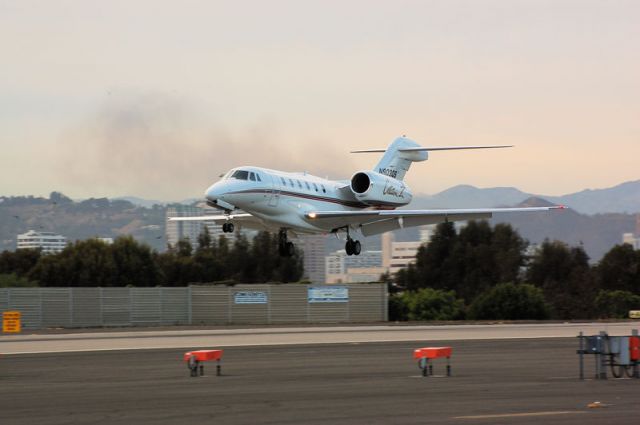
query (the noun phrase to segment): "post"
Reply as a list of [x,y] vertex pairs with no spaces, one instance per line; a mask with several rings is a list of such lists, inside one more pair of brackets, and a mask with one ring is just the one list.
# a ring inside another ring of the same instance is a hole
[[450,357],[447,357],[446,374],[449,378],[451,375],[451,370],[450,361]]
[[221,376],[221,368],[220,359],[217,360],[216,371],[216,376]]
[[579,378],[580,380],[584,380],[584,336],[582,331],[581,330],[578,337],[579,339]]
[[603,331],[600,331],[599,336],[599,346],[600,350],[598,357],[599,363],[598,361],[599,374],[598,379],[607,379],[607,376],[605,360],[606,359],[605,354],[605,342],[607,337],[607,333]]
[[[637,360],[633,361],[633,368],[632,375],[635,379],[640,378],[640,367],[639,362],[640,361]],[[639,334],[637,329],[633,329],[632,332],[632,336],[638,338]]]

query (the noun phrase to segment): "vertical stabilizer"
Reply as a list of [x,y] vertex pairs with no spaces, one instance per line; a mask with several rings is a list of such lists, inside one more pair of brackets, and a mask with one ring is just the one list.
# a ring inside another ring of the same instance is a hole
[[427,160],[428,154],[426,150],[406,152],[400,152],[399,149],[416,148],[420,148],[419,144],[405,137],[397,137],[386,150],[382,158],[372,171],[392,177],[398,180],[403,180],[406,173],[409,169],[412,162],[417,162]]

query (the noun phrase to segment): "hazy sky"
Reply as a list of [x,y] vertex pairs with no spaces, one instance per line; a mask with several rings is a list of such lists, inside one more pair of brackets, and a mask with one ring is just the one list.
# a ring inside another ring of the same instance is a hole
[[640,1],[539,0],[397,1],[210,1],[54,1],[0,1],[0,195],[46,195],[55,189],[75,198],[132,195],[171,201],[200,195],[217,176],[233,166],[247,164],[312,173],[333,178],[348,178],[359,169],[370,169],[379,158],[376,154],[349,155],[350,149],[383,148],[401,133],[427,146],[482,144],[516,144],[516,149],[433,153],[427,162],[414,165],[406,178],[415,193],[434,193],[456,184],[517,187],[533,193],[560,194],[640,179]]

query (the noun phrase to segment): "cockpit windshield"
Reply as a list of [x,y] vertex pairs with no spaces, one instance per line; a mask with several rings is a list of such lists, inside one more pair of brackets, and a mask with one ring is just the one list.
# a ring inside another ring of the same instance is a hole
[[249,172],[245,170],[236,170],[231,174],[230,174],[228,178],[234,178],[240,180],[248,180],[249,178]]

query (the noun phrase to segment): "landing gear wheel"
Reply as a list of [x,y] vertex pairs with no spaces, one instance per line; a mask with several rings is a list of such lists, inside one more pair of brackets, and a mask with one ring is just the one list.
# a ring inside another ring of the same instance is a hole
[[226,222],[228,223],[223,223],[222,228],[223,232],[226,233],[233,233],[234,229],[234,224],[230,222]]
[[361,245],[359,241],[355,240],[349,238],[346,243],[345,246],[345,251],[348,256],[355,255],[359,255],[361,252]]
[[350,256],[354,254],[354,244],[352,239],[348,239],[345,245],[345,251],[348,256]]

